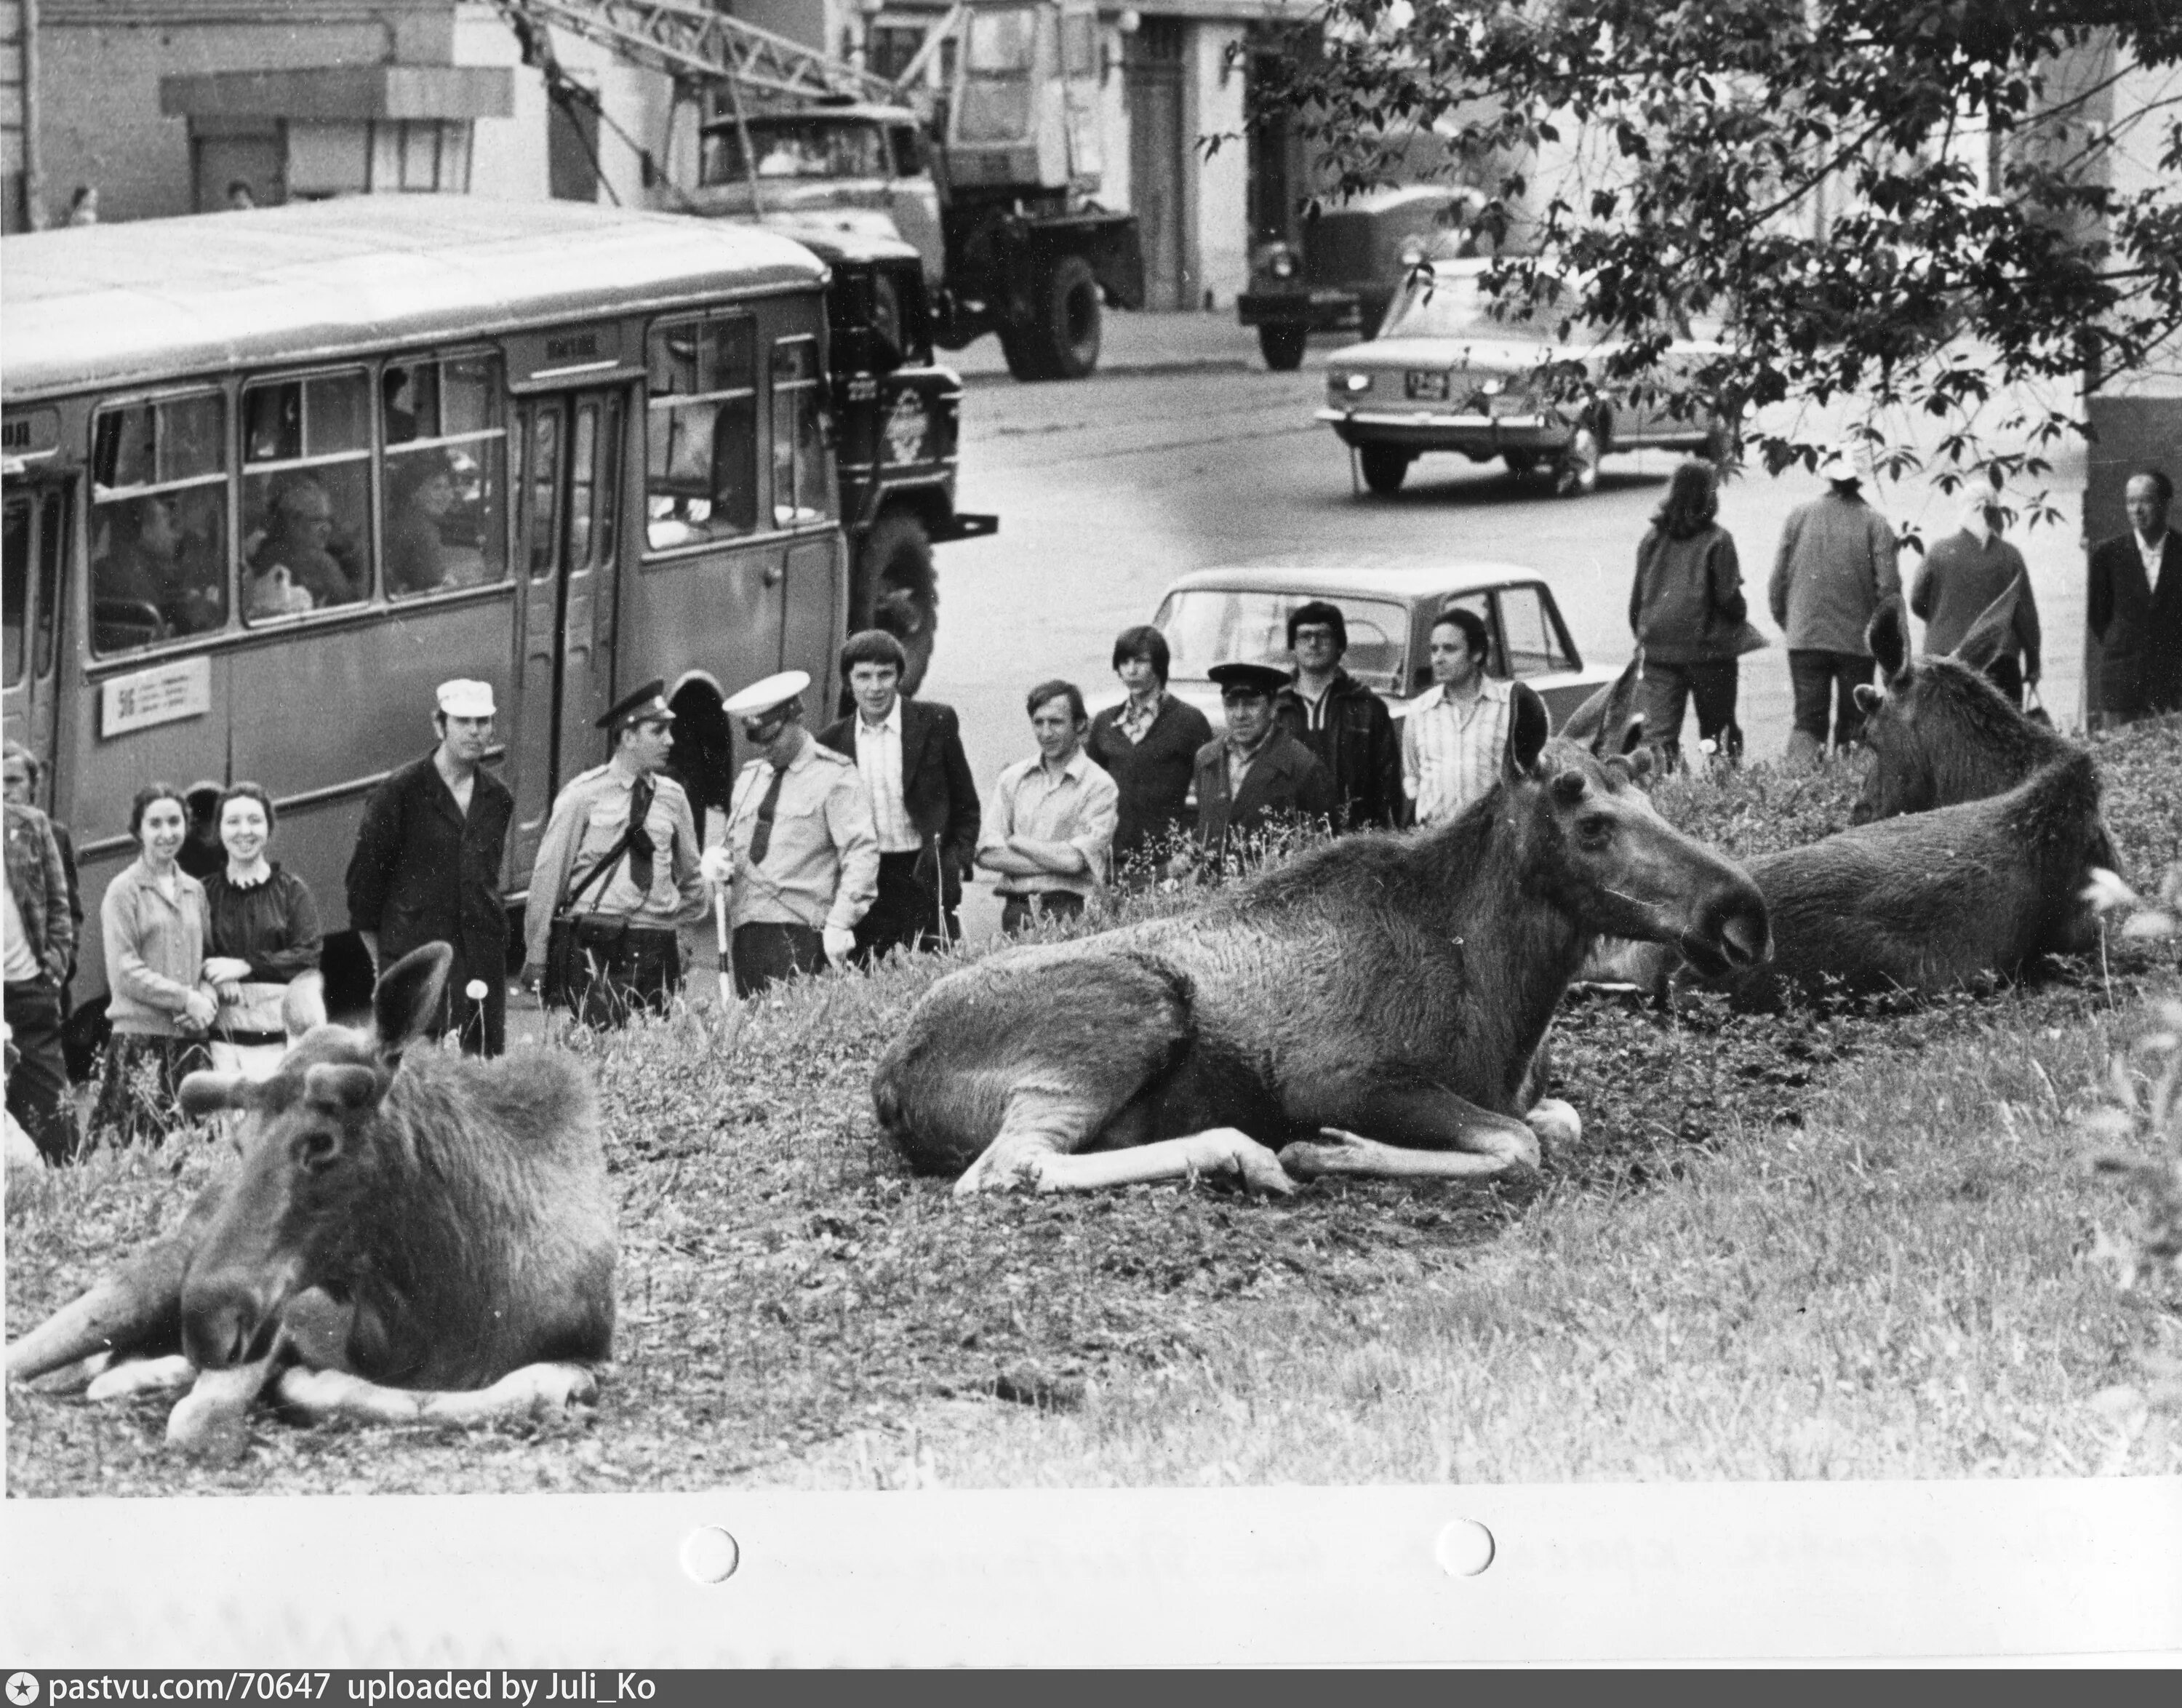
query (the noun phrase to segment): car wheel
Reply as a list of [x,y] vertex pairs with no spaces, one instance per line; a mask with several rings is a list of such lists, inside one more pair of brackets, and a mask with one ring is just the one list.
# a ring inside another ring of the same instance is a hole
[[1509,474],[1518,480],[1527,478],[1534,473],[1538,464],[1538,458],[1535,452],[1510,451],[1503,453],[1503,460]]
[[1397,493],[1402,486],[1413,454],[1395,446],[1368,444],[1359,447],[1363,480],[1371,493],[1385,497]]
[[1559,458],[1556,490],[1561,496],[1577,496],[1595,491],[1598,477],[1601,446],[1597,430],[1587,421],[1576,425],[1569,444]]
[[1306,349],[1308,333],[1304,327],[1261,325],[1258,330],[1261,351],[1268,369],[1276,371],[1293,371],[1300,366]]
[[902,693],[913,696],[928,668],[935,645],[937,617],[936,580],[930,539],[922,521],[910,510],[897,508],[884,512],[867,535],[858,556],[856,585],[869,591],[859,626],[883,627],[896,636],[906,654],[908,667],[900,685]]

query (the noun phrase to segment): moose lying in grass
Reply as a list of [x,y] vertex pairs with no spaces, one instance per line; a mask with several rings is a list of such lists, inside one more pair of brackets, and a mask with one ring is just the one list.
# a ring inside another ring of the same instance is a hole
[[468,1421],[590,1400],[596,1388],[588,1366],[610,1354],[616,1242],[591,1082],[568,1056],[534,1051],[487,1062],[412,1046],[436,1012],[452,951],[433,943],[390,968],[375,991],[371,1032],[321,1024],[298,1042],[269,1081],[199,1072],[183,1082],[182,1102],[192,1115],[239,1110],[241,1162],[204,1189],[179,1227],[7,1350],[8,1377],[25,1381],[82,1360],[93,1399],[192,1384],[169,1419],[169,1439],[191,1450],[228,1456],[241,1447],[245,1411],[269,1383],[283,1403],[304,1415],[375,1421]]
[[[2017,591],[2011,590],[1981,614],[1952,657],[1912,658],[1901,606],[1890,602],[1872,619],[1867,640],[1881,668],[1883,687],[1858,689],[1874,759],[1850,829],[1814,844],[1753,858],[1748,865],[1770,908],[1775,954],[1763,968],[1690,970],[1681,982],[1725,990],[1738,1008],[1773,1009],[1790,994],[1936,992],[1991,973],[2013,976],[2039,955],[2080,953],[2097,944],[2096,918],[2082,896],[2094,868],[2114,864],[2113,847],[2099,814],[2099,783],[2089,753],[2026,718],[1980,673],[2007,634]],[[1645,943],[1617,952],[1608,974],[1662,990],[1678,969],[1673,953]]]
[[1763,900],[1740,868],[1664,824],[1632,780],[1634,664],[1588,713],[1589,749],[1549,738],[1544,705],[1526,687],[1515,686],[1500,781],[1447,826],[1409,835],[1369,834],[1342,838],[1217,896],[1195,912],[997,955],[941,979],[922,998],[877,1068],[872,1088],[878,1119],[917,1168],[960,1175],[959,1192],[1026,1183],[1044,1190],[1085,1190],[1199,1173],[1231,1173],[1257,1190],[1289,1191],[1293,1178],[1337,1173],[1477,1178],[1539,1162],[1539,1134],[1572,1140],[1579,1126],[1566,1104],[1539,1099],[1538,1050],[1558,1001],[1599,932],[1672,942],[1697,965],[1724,969],[1761,961],[1769,940]]

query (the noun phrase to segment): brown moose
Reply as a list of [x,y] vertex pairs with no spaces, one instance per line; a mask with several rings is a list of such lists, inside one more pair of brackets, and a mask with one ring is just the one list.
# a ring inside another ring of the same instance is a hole
[[595,1386],[588,1365],[609,1356],[614,1315],[615,1233],[590,1079],[566,1055],[528,1051],[492,1062],[412,1048],[435,1013],[452,952],[433,943],[389,968],[375,993],[370,1032],[322,1024],[301,1039],[268,1081],[199,1072],[183,1082],[182,1102],[192,1115],[238,1110],[240,1162],[204,1189],[178,1227],[7,1350],[8,1375],[25,1381],[80,1360],[107,1366],[89,1389],[92,1398],[195,1383],[169,1420],[169,1439],[194,1450],[230,1454],[241,1446],[244,1411],[269,1382],[284,1403],[309,1416],[462,1421],[590,1399]]
[[960,1174],[960,1193],[1021,1183],[1058,1191],[1226,1172],[1255,1190],[1287,1192],[1295,1178],[1337,1173],[1476,1179],[1539,1163],[1541,1135],[1573,1139],[1579,1124],[1566,1104],[1539,1098],[1538,1051],[1558,1001],[1599,932],[1672,942],[1697,965],[1724,969],[1761,961],[1768,948],[1765,908],[1742,870],[1665,824],[1632,782],[1634,665],[1597,705],[1588,748],[1549,736],[1545,707],[1526,686],[1515,687],[1500,781],[1451,824],[1421,833],[1354,835],[1219,894],[1193,913],[1001,953],[945,977],[924,995],[875,1071],[872,1095],[880,1123],[921,1172]]

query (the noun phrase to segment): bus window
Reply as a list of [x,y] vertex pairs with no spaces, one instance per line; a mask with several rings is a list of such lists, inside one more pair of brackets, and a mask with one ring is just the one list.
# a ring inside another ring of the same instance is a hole
[[[57,663],[60,578],[69,534],[69,507],[65,491],[50,489],[44,498],[39,542],[40,554],[35,673],[41,680],[52,676]],[[221,562],[215,552],[211,561]]]
[[243,391],[244,456],[242,499],[246,573],[245,617],[252,622],[296,613],[359,603],[371,591],[368,485],[371,444],[368,379],[361,369],[246,385]]
[[808,336],[781,340],[774,347],[772,371],[774,525],[786,527],[826,520],[833,512],[832,467],[822,437],[822,399],[816,338]]
[[557,511],[560,467],[560,408],[540,408],[533,420],[532,436],[526,463],[529,487],[525,518],[525,536],[529,542],[529,574],[534,580],[551,577],[558,561]]
[[9,492],[4,504],[4,552],[0,554],[0,624],[4,624],[4,640],[0,641],[0,652],[4,654],[4,684],[14,688],[25,675],[32,506],[28,493]]
[[387,444],[384,471],[385,584],[390,597],[498,582],[507,573],[501,503],[507,433],[501,414],[500,358],[490,354],[388,364],[381,380]]
[[214,391],[100,409],[94,417],[91,533],[91,635],[93,652],[103,654],[224,627],[228,616],[226,399]]
[[647,444],[648,544],[655,550],[748,533],[757,528],[756,430],[754,327],[747,316],[662,323],[650,335]]

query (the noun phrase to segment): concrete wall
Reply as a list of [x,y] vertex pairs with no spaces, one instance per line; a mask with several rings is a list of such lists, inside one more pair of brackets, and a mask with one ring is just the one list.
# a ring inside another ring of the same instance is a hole
[[[1241,63],[1229,64],[1227,51],[1242,42],[1241,25],[1216,20],[1200,24],[1192,30],[1196,144],[1189,166],[1196,173],[1195,223],[1196,276],[1202,307],[1228,309],[1249,280],[1248,153],[1243,142],[1245,72]],[[1201,139],[1216,136],[1227,138],[1208,159]]]

